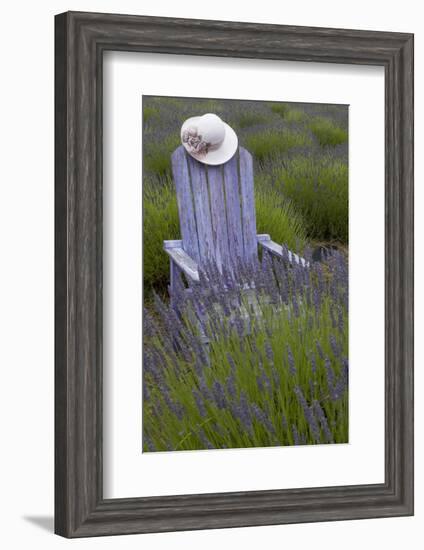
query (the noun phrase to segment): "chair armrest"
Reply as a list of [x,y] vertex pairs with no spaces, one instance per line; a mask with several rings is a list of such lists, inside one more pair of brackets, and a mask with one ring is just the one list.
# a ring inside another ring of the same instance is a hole
[[196,263],[183,249],[181,240],[168,240],[170,241],[165,241],[163,246],[165,251],[170,257],[173,262],[181,269],[190,280],[197,282],[199,281],[198,267]]
[[308,267],[311,265],[304,258],[299,256],[293,252],[289,250],[284,254],[282,246],[278,244],[271,240],[270,236],[266,234],[258,234],[257,238],[259,245],[272,254],[279,257],[283,259],[288,259],[290,263],[295,263],[299,264],[303,267]]

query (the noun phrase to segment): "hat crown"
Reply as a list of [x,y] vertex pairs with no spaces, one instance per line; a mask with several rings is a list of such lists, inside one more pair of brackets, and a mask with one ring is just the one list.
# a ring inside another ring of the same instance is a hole
[[207,113],[203,115],[191,117],[184,122],[181,128],[181,142],[187,153],[202,163],[212,165],[224,164],[235,154],[238,144],[237,136],[232,128],[214,113]]
[[217,146],[223,142],[225,137],[225,126],[222,120],[215,114],[211,113],[207,113],[198,118],[198,133],[201,137],[203,141],[213,146]]

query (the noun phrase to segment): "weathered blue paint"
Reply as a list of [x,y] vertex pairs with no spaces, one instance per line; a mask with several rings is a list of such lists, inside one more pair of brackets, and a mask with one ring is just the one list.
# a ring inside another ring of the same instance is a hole
[[224,184],[224,188],[226,203],[226,215],[229,246],[230,258],[235,261],[244,259],[244,253],[241,211],[238,170],[238,156],[236,153],[228,162],[223,165]]
[[230,263],[229,241],[228,237],[227,220],[225,196],[224,192],[223,171],[222,166],[207,166],[207,174],[209,189],[212,227],[214,246],[214,256],[219,270],[221,270],[223,265],[228,267]]
[[200,258],[197,231],[191,191],[190,181],[185,149],[181,145],[173,153],[171,159],[179,212],[180,226],[184,249],[191,258],[198,262]]
[[[210,262],[215,262],[219,270],[224,266],[230,270],[235,262],[250,263],[257,259],[258,243],[269,253],[282,257],[282,247],[271,241],[270,235],[257,235],[254,190],[253,165],[252,157],[248,151],[241,147],[235,155],[225,164],[218,166],[207,166],[188,155],[183,146],[179,146],[172,155],[172,170],[176,189],[182,240],[164,241],[164,248],[171,260],[171,289],[176,278],[183,272],[192,281],[198,280],[198,269]],[[289,251],[287,259],[306,266],[306,261]]]
[[[208,188],[207,176],[205,166],[186,153],[186,156],[189,168],[191,189],[193,200],[199,248],[199,263],[206,261],[214,261],[214,248],[212,226]],[[185,215],[185,211],[180,211],[180,218]]]

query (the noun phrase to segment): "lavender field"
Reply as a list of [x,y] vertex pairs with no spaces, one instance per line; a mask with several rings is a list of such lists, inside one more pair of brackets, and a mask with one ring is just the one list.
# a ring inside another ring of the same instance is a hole
[[[346,106],[309,104],[143,97],[143,273],[144,277],[143,376],[143,452],[340,443],[348,442],[348,111]],[[215,112],[236,130],[240,143],[253,155],[257,233],[269,233],[283,248],[286,257],[282,259],[260,252],[256,264],[239,266],[237,280],[224,270],[220,273],[213,264],[200,268],[200,280],[187,292],[184,285],[169,301],[169,258],[163,250],[163,240],[181,238],[175,188],[172,179],[170,155],[180,143],[180,126],[191,115]],[[290,262],[288,249],[304,256],[308,267]]]

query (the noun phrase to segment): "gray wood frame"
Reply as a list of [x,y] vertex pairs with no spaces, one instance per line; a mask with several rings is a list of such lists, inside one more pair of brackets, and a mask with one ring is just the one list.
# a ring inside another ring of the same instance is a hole
[[[68,12],[55,17],[55,93],[55,155],[55,280],[56,286],[55,331],[55,532],[63,536],[73,537],[277,524],[412,515],[413,511],[413,34],[315,28],[257,24]],[[385,483],[366,485],[104,500],[102,494],[102,57],[104,50],[117,50],[374,65],[385,66],[385,151],[386,157],[385,204]]]

